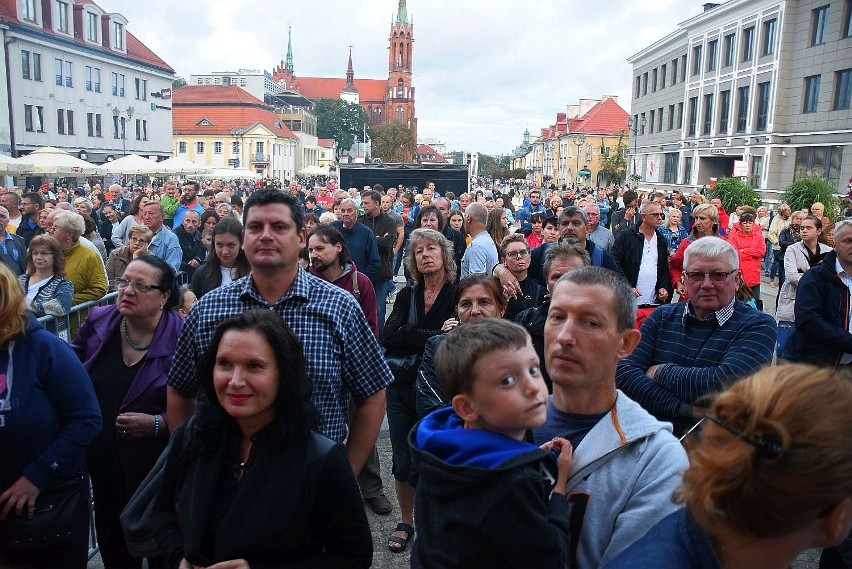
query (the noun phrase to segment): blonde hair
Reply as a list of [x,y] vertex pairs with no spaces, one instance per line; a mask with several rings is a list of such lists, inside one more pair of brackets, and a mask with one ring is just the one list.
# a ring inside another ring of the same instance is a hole
[[15,274],[4,264],[0,262],[0,346],[4,346],[11,340],[26,331],[27,316],[23,290]]
[[453,246],[442,233],[429,228],[420,228],[413,231],[409,238],[408,248],[405,261],[414,281],[422,284],[423,280],[423,276],[420,272],[417,267],[415,256],[415,250],[417,246],[424,242],[432,242],[438,244],[442,250],[442,256],[447,283],[454,283],[457,272],[457,268],[454,259],[454,251]]
[[738,382],[721,394],[711,406],[698,442],[687,442],[691,465],[677,494],[697,523],[707,534],[734,533],[761,539],[788,535],[823,516],[841,501],[852,496],[852,427],[848,413],[852,405],[852,382],[847,374],[803,364],[784,364],[765,368]]

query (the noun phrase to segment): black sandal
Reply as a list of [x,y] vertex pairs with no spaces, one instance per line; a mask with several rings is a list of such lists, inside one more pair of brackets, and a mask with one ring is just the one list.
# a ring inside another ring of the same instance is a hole
[[[406,538],[390,535],[388,539],[388,547],[391,552],[396,553],[404,552],[407,547],[409,541],[413,536],[415,532],[414,528],[408,524],[400,522],[397,525],[394,531],[397,532],[403,532],[407,534]],[[391,544],[397,544],[399,547],[395,547]]]

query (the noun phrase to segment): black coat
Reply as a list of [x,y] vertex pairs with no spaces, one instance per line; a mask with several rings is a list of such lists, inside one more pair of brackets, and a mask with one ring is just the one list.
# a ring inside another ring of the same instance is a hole
[[[637,284],[643,252],[645,236],[637,229],[622,231],[617,235],[611,252],[631,286],[635,288]],[[657,278],[654,290],[664,289],[668,291],[668,298],[662,303],[667,303],[671,300],[672,292],[672,287],[668,261],[667,242],[664,235],[656,229],[657,241]]]
[[173,233],[178,237],[179,242],[182,252],[182,258],[180,268],[181,271],[187,273],[191,279],[196,269],[188,265],[189,261],[195,259],[200,263],[204,261],[205,255],[204,246],[200,238],[200,231],[196,231],[192,234],[188,233],[182,225],[173,229]]
[[453,244],[454,252],[454,260],[456,263],[457,274],[456,283],[459,279],[461,270],[461,262],[467,246],[465,238],[460,232],[455,230],[447,224],[445,226],[441,233]]

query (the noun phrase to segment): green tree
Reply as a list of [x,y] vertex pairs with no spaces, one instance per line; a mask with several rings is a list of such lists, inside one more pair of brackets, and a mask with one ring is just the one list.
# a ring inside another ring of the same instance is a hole
[[380,159],[384,162],[411,162],[416,150],[416,145],[412,131],[405,124],[395,121],[374,126],[370,132],[372,147],[372,157]]
[[175,90],[179,88],[187,85],[187,83],[186,79],[180,76],[177,76],[173,81],[172,85],[172,89]]
[[710,198],[717,198],[721,200],[723,206],[727,212],[733,212],[739,205],[745,205],[755,207],[759,204],[759,197],[756,191],[747,184],[736,178],[729,177],[719,179],[716,183],[710,193]]
[[822,176],[808,175],[795,181],[786,188],[782,199],[795,211],[810,208],[814,202],[822,202],[825,208],[824,215],[833,221],[837,221],[838,209],[838,203],[835,193],[835,187],[827,182]]
[[489,155],[478,153],[479,172],[482,177],[487,178],[494,178],[499,176],[500,169],[495,158]]
[[364,131],[368,124],[368,117],[361,105],[338,99],[321,99],[315,103],[315,111],[317,118],[317,137],[322,138],[332,138],[336,140],[340,149],[348,151],[355,142],[364,142]]
[[601,164],[601,171],[607,181],[607,185],[620,185],[625,178],[627,168],[625,136],[624,131],[620,131],[618,142],[616,149],[607,156],[602,157]]
[[527,171],[523,168],[519,168],[515,169],[508,169],[504,170],[500,173],[499,177],[503,179],[518,179],[522,180],[526,179],[527,175]]

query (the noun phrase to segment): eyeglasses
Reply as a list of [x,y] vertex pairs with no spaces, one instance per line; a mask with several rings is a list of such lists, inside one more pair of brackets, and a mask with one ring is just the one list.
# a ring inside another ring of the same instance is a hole
[[654,213],[646,213],[642,215],[644,215],[652,217],[661,218],[665,217],[663,216],[665,215],[661,212],[658,212]]
[[47,257],[52,256],[55,254],[53,252],[49,251],[32,251],[31,254],[32,257]]
[[162,291],[168,290],[164,287],[159,286],[137,281],[136,282],[132,282],[119,276],[114,281],[118,289],[124,289],[131,286],[138,292],[146,293],[153,289],[164,290]]
[[526,250],[517,251],[507,252],[506,255],[508,258],[515,259],[519,259],[524,258],[530,255],[530,252]]
[[732,274],[736,273],[737,269],[728,272],[720,271],[711,272],[691,271],[685,271],[683,274],[684,278],[689,281],[695,283],[703,283],[705,279],[708,275],[713,282],[723,282]]
[[129,240],[131,244],[148,244],[151,242],[144,239],[138,238],[130,238]]

